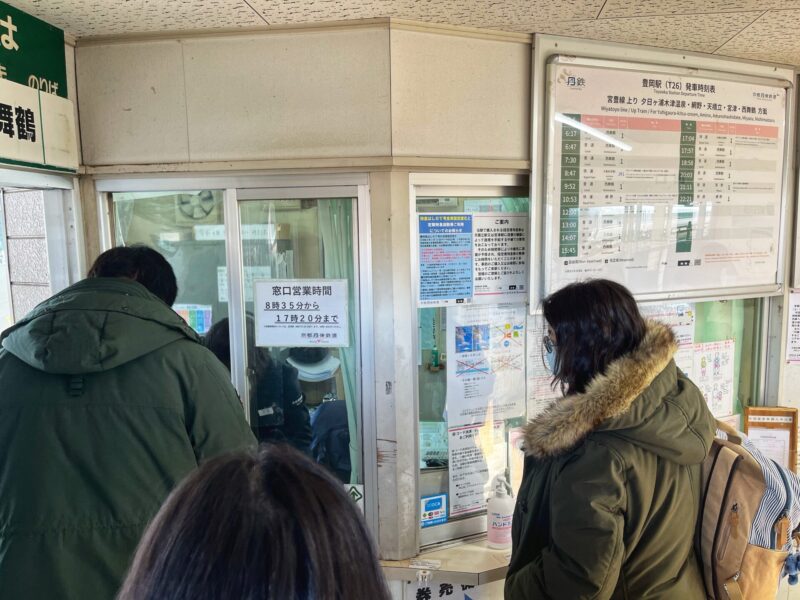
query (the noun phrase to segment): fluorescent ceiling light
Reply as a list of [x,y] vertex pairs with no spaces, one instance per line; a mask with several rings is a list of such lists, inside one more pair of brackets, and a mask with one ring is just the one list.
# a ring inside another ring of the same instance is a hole
[[568,117],[560,113],[555,113],[555,120],[560,123],[573,127],[605,142],[613,145],[625,151],[632,151],[632,146],[596,129],[578,121]]

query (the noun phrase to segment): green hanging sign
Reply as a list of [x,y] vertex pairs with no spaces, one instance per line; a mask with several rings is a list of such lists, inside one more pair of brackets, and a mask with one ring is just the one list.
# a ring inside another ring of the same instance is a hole
[[0,1],[0,77],[48,93],[67,98],[66,62],[63,31],[9,5]]

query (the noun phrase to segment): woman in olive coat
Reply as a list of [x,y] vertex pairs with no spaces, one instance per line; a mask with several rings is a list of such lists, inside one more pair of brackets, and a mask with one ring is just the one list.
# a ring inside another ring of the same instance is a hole
[[698,561],[693,552],[694,528],[700,504],[700,468],[714,437],[715,423],[698,388],[676,367],[673,357],[678,347],[669,327],[643,319],[628,289],[608,280],[593,280],[569,285],[543,300],[543,313],[549,330],[544,342],[546,358],[565,396],[527,425],[525,433],[525,470],[513,522],[513,551],[505,588],[506,600],[561,599],[705,599],[705,594]]

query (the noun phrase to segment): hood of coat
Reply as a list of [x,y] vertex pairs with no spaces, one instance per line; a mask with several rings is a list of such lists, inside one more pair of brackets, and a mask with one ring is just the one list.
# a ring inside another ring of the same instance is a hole
[[680,464],[698,464],[705,458],[714,435],[714,423],[701,392],[677,368],[673,360],[677,345],[672,329],[660,323],[649,320],[645,337],[634,351],[612,362],[604,374],[593,378],[584,393],[570,395],[556,401],[544,412],[526,426],[524,440],[526,453],[537,458],[555,457],[569,452],[593,432],[607,432]]
[[165,303],[134,280],[113,278],[93,278],[84,280],[67,288],[39,305],[20,322],[3,332],[0,338],[4,349],[32,367],[49,373],[77,375],[108,370],[131,361],[179,339],[199,340],[197,334]]

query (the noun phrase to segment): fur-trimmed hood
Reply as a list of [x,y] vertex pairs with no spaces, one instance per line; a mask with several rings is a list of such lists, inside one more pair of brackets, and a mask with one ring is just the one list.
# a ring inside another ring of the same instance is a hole
[[674,365],[673,356],[677,350],[675,336],[669,327],[654,321],[648,321],[645,337],[635,350],[610,363],[605,374],[593,378],[584,393],[569,395],[556,401],[544,412],[526,426],[524,440],[526,454],[539,458],[555,457],[569,452],[594,431],[606,431],[682,464],[694,464],[702,461],[708,449],[705,441],[708,417],[707,409],[701,393]]

